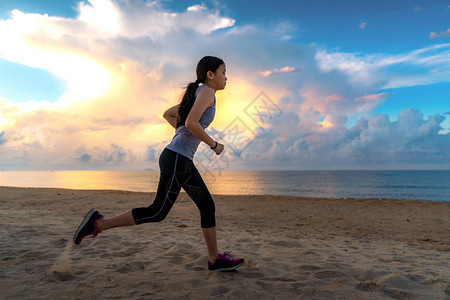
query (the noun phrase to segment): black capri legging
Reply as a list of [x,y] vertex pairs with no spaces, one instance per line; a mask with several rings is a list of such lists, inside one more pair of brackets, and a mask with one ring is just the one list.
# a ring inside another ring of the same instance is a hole
[[132,214],[136,224],[140,224],[150,222],[159,222],[165,219],[176,200],[182,187],[194,202],[197,206],[200,212],[202,228],[210,228],[216,226],[215,219],[215,207],[214,202],[201,176],[191,160],[184,156],[169,149],[165,148],[161,154],[159,159],[160,171],[160,179],[155,200],[150,206],[132,209]]

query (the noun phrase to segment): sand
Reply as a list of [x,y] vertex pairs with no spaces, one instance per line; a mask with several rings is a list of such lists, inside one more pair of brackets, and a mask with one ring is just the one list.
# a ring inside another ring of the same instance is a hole
[[107,230],[94,239],[87,239],[79,246],[72,245],[72,236],[86,212],[95,206],[106,218],[134,207],[148,206],[155,194],[105,190],[99,191],[0,187],[0,299],[208,299],[212,298],[241,299],[450,299],[450,203],[382,199],[322,199],[270,196],[215,196],[218,242],[221,251],[232,250],[232,256],[245,258],[246,263],[235,272],[217,273],[207,271],[207,254],[201,234],[199,216],[196,205],[183,193],[164,222]]

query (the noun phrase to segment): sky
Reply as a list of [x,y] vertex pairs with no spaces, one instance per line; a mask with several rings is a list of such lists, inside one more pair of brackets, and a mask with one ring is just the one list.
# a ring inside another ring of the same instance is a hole
[[450,1],[359,1],[304,0],[294,1],[231,1],[63,0],[7,0],[0,3],[0,170],[158,170],[158,156],[174,135],[174,130],[162,117],[165,110],[179,102],[186,85],[195,79],[195,65],[205,55],[217,56],[225,60],[228,80],[226,90],[216,92],[217,110],[215,120],[206,131],[225,146],[224,154],[215,157],[205,144],[200,145],[194,161],[201,170],[311,170],[450,169]]

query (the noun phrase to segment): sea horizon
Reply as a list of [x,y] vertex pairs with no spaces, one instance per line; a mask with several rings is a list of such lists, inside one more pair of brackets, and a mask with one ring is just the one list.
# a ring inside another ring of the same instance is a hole
[[[431,168],[383,168],[363,168],[368,166],[363,166],[360,168],[331,168],[316,168],[294,169],[265,169],[251,168],[241,169],[237,168],[217,169],[202,169],[199,167],[196,168],[200,171],[262,171],[266,172],[277,171],[450,171],[450,168],[438,168],[434,166]],[[137,169],[116,169],[112,168],[110,169],[106,168],[102,169],[80,169],[69,168],[65,169],[0,169],[0,172],[14,172],[18,171],[31,172],[39,172],[72,171],[102,171],[125,172],[135,172],[156,171],[160,170],[151,168]]]
[[[200,170],[206,184],[212,194],[229,195],[265,195],[328,198],[372,198],[385,199],[389,198],[398,199],[450,202],[450,170],[263,170],[222,170],[218,171]],[[56,188],[110,190],[120,190],[136,192],[156,192],[159,179],[159,171],[154,170],[136,171],[71,170],[25,171],[0,171],[0,186],[32,188]]]

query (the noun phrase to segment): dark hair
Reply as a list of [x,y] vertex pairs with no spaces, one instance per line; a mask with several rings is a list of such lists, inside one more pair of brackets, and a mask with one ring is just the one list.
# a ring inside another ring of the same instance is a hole
[[181,101],[180,106],[178,111],[179,119],[177,123],[177,127],[184,125],[187,117],[195,101],[195,93],[200,83],[204,83],[206,79],[207,73],[209,71],[215,72],[219,67],[220,65],[224,64],[223,60],[219,58],[211,56],[204,56],[198,63],[196,69],[197,80],[194,82],[189,83],[186,87],[186,91]]

